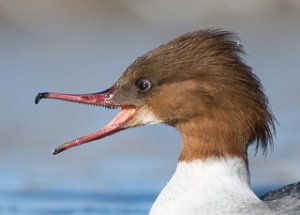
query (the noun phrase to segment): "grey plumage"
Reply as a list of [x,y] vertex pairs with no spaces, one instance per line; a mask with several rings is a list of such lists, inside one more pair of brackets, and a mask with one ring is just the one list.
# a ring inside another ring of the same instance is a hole
[[300,182],[290,184],[278,189],[265,194],[261,197],[261,200],[265,202],[271,209],[276,214],[298,215],[300,214]]

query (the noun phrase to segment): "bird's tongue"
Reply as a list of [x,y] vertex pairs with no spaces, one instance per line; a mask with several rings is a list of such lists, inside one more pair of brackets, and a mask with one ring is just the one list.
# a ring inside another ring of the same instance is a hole
[[76,146],[96,140],[103,138],[119,131],[123,129],[125,124],[130,120],[131,120],[136,110],[135,108],[131,107],[124,107],[120,113],[108,124],[103,128],[95,132],[85,136],[81,137],[70,142],[68,142],[56,148],[52,151],[53,154],[57,154],[72,147]]

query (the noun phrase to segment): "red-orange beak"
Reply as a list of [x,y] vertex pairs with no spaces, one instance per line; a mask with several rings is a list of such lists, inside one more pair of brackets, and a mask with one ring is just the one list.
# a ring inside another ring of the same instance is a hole
[[35,103],[38,104],[40,100],[44,98],[53,99],[63,100],[67,101],[93,105],[102,106],[110,108],[114,108],[121,107],[122,111],[108,124],[103,128],[95,132],[66,143],[56,148],[52,152],[53,154],[57,154],[72,147],[76,146],[96,140],[103,138],[119,131],[125,128],[126,123],[131,120],[136,110],[135,107],[131,106],[116,104],[112,100],[117,91],[116,88],[111,88],[103,92],[88,94],[70,94],[50,93],[46,92],[38,94],[35,99]]

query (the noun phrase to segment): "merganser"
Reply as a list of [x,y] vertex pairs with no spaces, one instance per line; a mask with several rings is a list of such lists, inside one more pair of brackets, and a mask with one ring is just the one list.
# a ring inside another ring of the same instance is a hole
[[300,214],[300,182],[286,186],[281,189],[269,193],[260,198],[250,189],[247,149],[250,144],[256,144],[256,150],[260,148],[265,152],[268,146],[272,146],[272,136],[275,131],[275,119],[269,107],[268,100],[264,93],[259,79],[240,57],[244,52],[236,34],[220,29],[207,29],[183,35],[159,47],[140,57],[130,65],[116,83],[103,92],[88,94],[79,94],[39,93],[35,100],[36,105],[42,98],[65,100],[73,102],[103,106],[109,108],[122,108],[121,112],[104,128],[89,135],[84,136],[62,145],[53,150],[53,154],[57,154],[69,148],[99,139],[125,129],[142,125],[162,123],[176,128],[182,137],[182,147],[175,173],[155,201],[150,211],[151,215],[249,214]]

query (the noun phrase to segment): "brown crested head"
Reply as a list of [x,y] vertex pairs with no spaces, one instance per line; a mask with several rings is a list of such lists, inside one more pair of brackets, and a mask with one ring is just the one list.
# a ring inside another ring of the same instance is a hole
[[[257,77],[239,56],[244,52],[235,34],[220,30],[202,30],[181,36],[157,48],[136,60],[126,71],[117,83],[118,92],[113,99],[118,103],[126,103],[137,107],[136,117],[129,123],[131,127],[140,124],[161,122],[174,127],[181,133],[183,144],[180,160],[190,160],[199,158],[237,156],[247,158],[247,145],[256,142],[256,149],[262,148],[265,153],[268,143],[272,144],[272,132],[275,131],[274,124],[274,118],[269,108],[267,98],[263,92],[261,84]],[[151,118],[151,122],[141,118]],[[148,117],[150,111],[152,117]]]
[[268,144],[272,144],[272,132],[275,131],[274,124],[274,118],[269,108],[267,99],[263,92],[260,81],[240,57],[243,51],[235,34],[221,30],[202,30],[181,36],[151,51],[133,62],[119,79],[117,83],[107,90],[102,92],[89,94],[81,94],[39,93],[35,99],[36,104],[43,98],[48,98],[64,100],[81,103],[97,105],[113,108],[121,107],[122,111],[104,128],[89,135],[79,138],[60,146],[52,152],[56,154],[69,148],[102,138],[127,128],[146,124],[163,123],[177,128],[183,138],[183,144],[179,160],[189,161],[195,159],[205,159],[213,157],[220,157],[237,156],[246,159],[248,145],[256,142],[256,149],[262,148],[265,153]]

